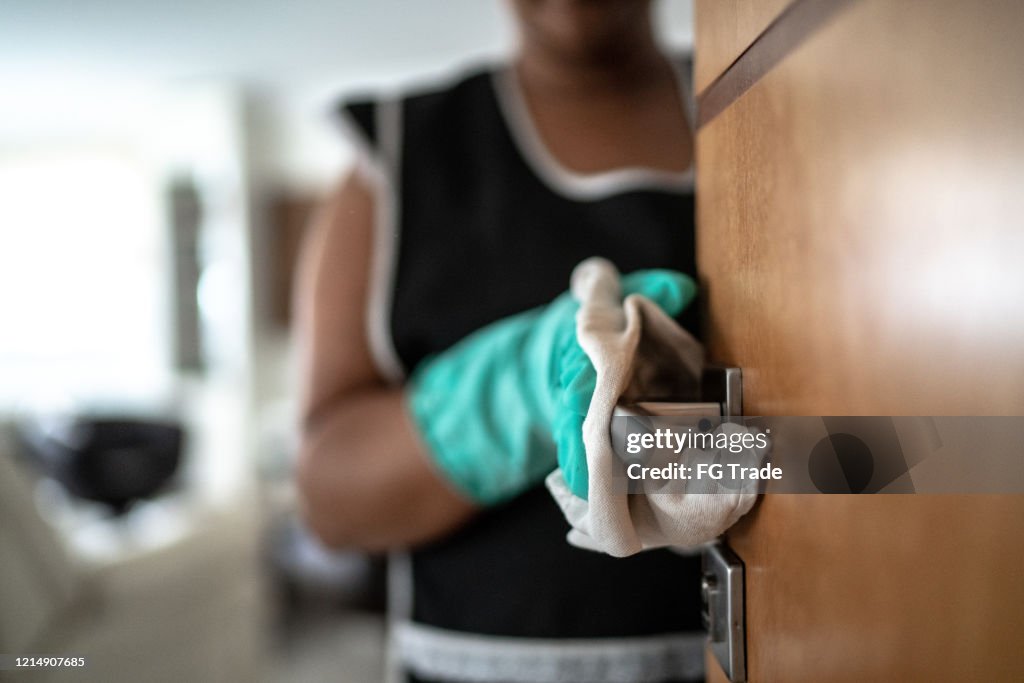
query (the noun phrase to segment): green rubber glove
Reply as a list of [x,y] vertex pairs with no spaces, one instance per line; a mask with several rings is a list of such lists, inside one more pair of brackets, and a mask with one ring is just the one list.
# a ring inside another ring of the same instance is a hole
[[[575,314],[580,305],[566,292],[548,305],[500,320],[475,332],[442,353],[424,360],[414,371],[406,393],[411,416],[439,470],[464,494],[481,505],[493,505],[511,498],[540,481],[561,462],[571,491],[586,498],[586,465],[581,426],[595,386],[594,371],[575,338]],[[672,316],[678,314],[693,297],[696,287],[690,278],[672,270],[638,271],[621,279],[624,294],[637,293],[650,297]]]

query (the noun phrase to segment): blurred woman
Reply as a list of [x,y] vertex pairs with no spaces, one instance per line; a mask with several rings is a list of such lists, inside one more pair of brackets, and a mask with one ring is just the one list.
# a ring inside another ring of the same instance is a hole
[[[297,298],[304,381],[302,445],[298,478],[306,521],[326,544],[391,552],[390,610],[393,662],[408,680],[537,681],[703,680],[697,559],[658,550],[619,560],[572,547],[564,539],[569,526],[533,472],[550,472],[558,464],[544,447],[528,454],[529,473],[508,477],[514,453],[501,463],[501,496],[476,495],[439,453],[415,396],[415,371],[436,356],[457,352],[460,340],[501,320],[549,302],[566,288],[572,267],[587,256],[604,255],[623,271],[666,266],[695,276],[691,108],[688,62],[675,63],[658,48],[648,0],[512,0],[520,46],[510,63],[396,99],[346,102],[339,109],[359,149],[359,162],[331,198],[306,249]],[[430,410],[452,410],[444,400]]]

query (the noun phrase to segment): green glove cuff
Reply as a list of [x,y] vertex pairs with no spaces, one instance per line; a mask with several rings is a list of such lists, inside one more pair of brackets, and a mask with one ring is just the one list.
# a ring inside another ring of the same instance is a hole
[[538,482],[558,465],[552,431],[557,405],[556,350],[574,336],[574,315],[579,305],[566,293],[547,306],[507,318],[479,330],[446,351],[421,363],[412,377],[407,394],[410,413],[439,469],[462,493],[479,504],[492,505],[507,500]]

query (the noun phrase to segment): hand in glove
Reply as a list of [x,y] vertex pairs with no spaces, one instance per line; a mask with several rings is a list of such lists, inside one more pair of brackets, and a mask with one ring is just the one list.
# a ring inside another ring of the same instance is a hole
[[[547,305],[495,322],[472,334],[445,351],[422,362],[414,373],[407,391],[409,410],[431,456],[445,477],[472,500],[487,506],[507,500],[537,483],[560,464],[572,491],[585,499],[588,487],[581,425],[595,387],[595,371],[576,340],[575,315],[580,305],[568,291]],[[622,292],[616,295],[640,294],[651,299],[670,315],[677,315],[692,299],[697,288],[689,277],[670,270],[644,270],[622,277]]]

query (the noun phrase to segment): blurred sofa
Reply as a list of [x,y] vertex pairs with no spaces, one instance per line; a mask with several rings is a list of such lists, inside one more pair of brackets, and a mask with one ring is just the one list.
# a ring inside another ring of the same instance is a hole
[[0,672],[0,679],[43,681],[258,681],[266,669],[268,623],[266,590],[259,555],[260,520],[255,497],[241,497],[225,505],[180,509],[179,531],[166,542],[132,547],[132,543],[100,560],[78,556],[64,531],[40,513],[36,475],[0,446],[0,653],[11,655],[50,655],[85,656],[86,668],[25,672]]

